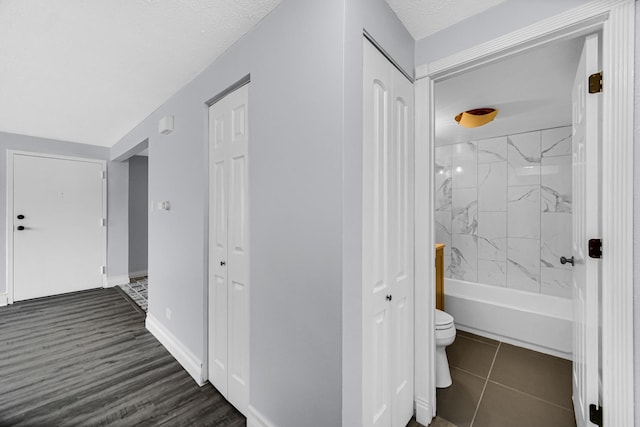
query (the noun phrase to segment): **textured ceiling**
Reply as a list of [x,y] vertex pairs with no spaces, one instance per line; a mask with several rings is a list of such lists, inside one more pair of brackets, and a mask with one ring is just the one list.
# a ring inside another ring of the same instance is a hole
[[274,8],[281,0],[63,0],[0,0],[0,131],[106,146],[112,145],[195,76]]
[[[519,133],[540,129],[570,125],[572,120],[571,91],[584,38],[552,43],[550,45],[510,57],[502,61],[489,64],[435,84],[435,119],[436,145],[442,145]],[[494,121],[482,127],[471,129],[464,128],[456,123],[454,118],[459,112],[482,107],[498,108],[500,112]]]
[[[279,4],[278,0],[0,0],[0,131],[110,147],[193,78]],[[505,0],[387,0],[414,37],[418,39],[486,9]]]
[[386,0],[387,2],[411,34],[415,40],[421,39],[499,4],[506,0]]

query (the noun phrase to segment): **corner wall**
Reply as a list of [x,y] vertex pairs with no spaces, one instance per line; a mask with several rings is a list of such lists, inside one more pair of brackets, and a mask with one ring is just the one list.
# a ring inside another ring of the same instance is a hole
[[148,157],[144,156],[133,156],[128,160],[129,170],[129,182],[128,193],[129,197],[128,224],[129,249],[128,270],[129,276],[137,276],[146,274],[148,267],[148,215],[149,210],[148,195]]
[[[276,426],[341,426],[342,386],[342,302],[343,60],[344,5],[342,1],[285,0],[252,30],[113,147],[110,158],[116,158],[147,138],[149,142],[149,199],[154,202],[171,201],[171,211],[151,211],[149,219],[149,277],[153,285],[149,291],[149,312],[176,340],[178,345],[203,363],[201,375],[206,378],[207,206],[208,111],[207,101],[246,75],[251,73],[249,127],[251,262],[250,403],[261,418]],[[175,129],[171,135],[158,135],[158,120],[165,115],[174,115]],[[171,321],[165,315],[167,307],[172,311]]]
[[344,136],[343,157],[344,161],[343,226],[342,318],[342,426],[363,426],[362,411],[362,308],[362,148],[363,126],[362,118],[363,106],[363,30],[367,31],[386,52],[411,76],[414,72],[413,54],[414,50],[414,40],[384,0],[345,0],[345,26],[344,53],[345,68],[344,93]]

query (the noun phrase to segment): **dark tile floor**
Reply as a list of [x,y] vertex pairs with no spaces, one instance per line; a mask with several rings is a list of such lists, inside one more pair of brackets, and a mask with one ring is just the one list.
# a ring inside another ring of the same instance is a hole
[[459,427],[575,427],[575,423],[571,398],[571,384],[572,366],[570,361],[543,354],[460,331],[459,330],[455,341],[447,350],[453,383],[451,387],[437,390],[437,415]]

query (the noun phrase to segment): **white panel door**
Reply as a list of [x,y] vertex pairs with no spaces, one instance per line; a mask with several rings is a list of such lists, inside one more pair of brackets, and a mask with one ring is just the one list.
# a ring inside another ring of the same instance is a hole
[[103,287],[103,266],[105,262],[106,245],[103,218],[103,176],[104,164],[99,161],[86,161],[12,153],[13,183],[13,209],[11,221],[13,225],[13,281],[14,301],[22,300],[94,288]]
[[364,40],[363,125],[363,417],[365,426],[406,426],[413,413],[413,186],[412,162],[413,138],[413,87],[371,43]]
[[224,99],[210,108],[210,136],[209,151],[210,155],[209,180],[209,292],[209,337],[208,362],[209,380],[224,396],[228,395],[227,379],[228,375],[227,358],[228,354],[227,337],[228,322],[227,271],[226,263],[227,257],[228,191],[229,135],[228,113],[224,108],[227,103]]
[[591,35],[586,38],[572,90],[573,114],[573,194],[574,199],[572,253],[574,259],[573,280],[574,320],[573,402],[578,427],[595,425],[589,421],[589,404],[599,404],[599,309],[598,296],[601,280],[600,262],[596,259],[590,258],[588,252],[588,239],[600,237],[600,164],[599,151],[600,141],[599,114],[601,94],[588,94],[588,79],[590,75],[599,71],[598,44],[598,35]]
[[213,385],[239,410],[246,415],[249,403],[249,292],[248,143],[248,85],[244,85],[210,107],[210,200],[209,285],[209,378]]
[[393,328],[391,348],[392,410],[393,426],[406,426],[413,414],[414,394],[414,259],[413,251],[414,245],[413,167],[414,95],[413,85],[394,67],[392,67],[393,79],[392,118],[390,154],[390,167],[389,180],[391,187],[389,193],[390,208],[389,239],[389,256]]

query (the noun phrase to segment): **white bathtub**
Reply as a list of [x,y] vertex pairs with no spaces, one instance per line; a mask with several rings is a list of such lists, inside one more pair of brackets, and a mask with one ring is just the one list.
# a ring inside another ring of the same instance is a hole
[[445,310],[454,317],[456,328],[468,332],[571,360],[572,356],[572,326],[573,304],[570,299],[531,293],[499,287],[446,278],[445,283]]

